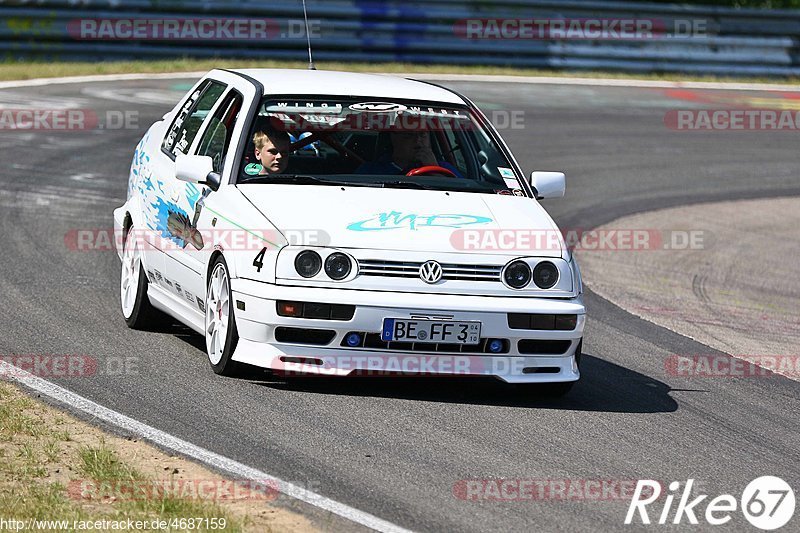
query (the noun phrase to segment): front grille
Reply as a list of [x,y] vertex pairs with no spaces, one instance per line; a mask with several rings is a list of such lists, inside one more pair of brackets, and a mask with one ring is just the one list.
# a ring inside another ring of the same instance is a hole
[[[419,352],[440,353],[488,354],[495,355],[509,353],[510,343],[507,339],[500,339],[504,345],[500,352],[490,352],[488,348],[489,341],[494,340],[487,338],[481,338],[479,344],[473,345],[438,343],[387,342],[382,340],[380,333],[349,332],[342,341],[341,346],[351,348],[363,348],[375,350],[385,350]],[[351,346],[347,344],[346,339],[351,333],[358,333],[361,337],[362,341],[359,346]]]
[[[373,260],[359,260],[359,275],[408,278],[419,278],[419,272],[422,262]],[[503,266],[483,265],[473,265],[441,263],[443,271],[443,280],[476,281],[482,281],[499,282]]]

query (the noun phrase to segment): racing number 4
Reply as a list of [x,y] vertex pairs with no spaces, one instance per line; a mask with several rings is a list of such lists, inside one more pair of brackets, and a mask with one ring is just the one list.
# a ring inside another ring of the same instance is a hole
[[267,249],[265,246],[257,255],[254,260],[253,264],[257,269],[257,271],[259,274],[263,267],[263,262]]

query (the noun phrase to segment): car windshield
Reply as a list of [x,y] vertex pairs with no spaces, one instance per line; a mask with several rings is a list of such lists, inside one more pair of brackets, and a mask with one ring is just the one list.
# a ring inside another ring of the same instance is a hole
[[239,173],[238,183],[284,183],[444,190],[483,193],[525,195],[512,167],[498,145],[468,108],[402,100],[389,102],[355,98],[350,99],[317,97],[309,98],[269,97],[261,103],[258,114],[249,130],[249,141]]

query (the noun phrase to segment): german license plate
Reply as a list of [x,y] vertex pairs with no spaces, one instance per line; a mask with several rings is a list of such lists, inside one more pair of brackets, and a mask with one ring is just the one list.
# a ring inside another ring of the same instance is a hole
[[413,320],[386,318],[383,323],[381,339],[387,341],[458,344],[480,344],[481,322],[440,321],[430,320]]

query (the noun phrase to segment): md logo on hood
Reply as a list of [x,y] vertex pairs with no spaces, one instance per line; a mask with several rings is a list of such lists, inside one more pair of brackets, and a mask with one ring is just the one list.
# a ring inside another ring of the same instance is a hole
[[434,214],[430,215],[406,214],[394,211],[377,214],[371,218],[349,224],[346,229],[353,231],[373,231],[402,229],[417,230],[421,228],[435,227],[452,228],[460,228],[467,226],[490,223],[494,220],[488,217],[465,214]]

